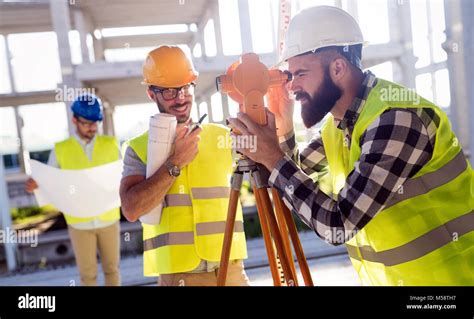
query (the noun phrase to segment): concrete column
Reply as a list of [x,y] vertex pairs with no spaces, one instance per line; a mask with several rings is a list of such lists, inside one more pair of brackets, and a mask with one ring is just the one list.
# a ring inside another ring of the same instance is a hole
[[251,28],[250,20],[249,7],[248,0],[238,0],[239,18],[241,30],[241,36],[243,53],[253,52],[253,48]]
[[[474,15],[474,2],[467,0],[462,0],[462,8],[463,26],[464,24],[463,32],[465,45],[464,50],[464,56],[467,74],[474,76],[474,62],[472,58],[474,55],[474,43],[473,38],[474,26],[474,22],[472,18]],[[469,141],[467,145],[471,164],[474,165],[474,123],[474,92],[471,79],[463,83],[465,87],[471,89],[467,89],[468,93],[468,100],[467,102],[469,114],[469,122],[467,126],[462,129],[469,130]]]
[[12,93],[15,93],[16,91],[16,87],[13,74],[11,60],[11,52],[10,52],[8,39],[5,35],[5,42],[4,40],[5,46],[5,55],[7,62],[7,68],[8,76],[10,81]]
[[99,39],[95,37],[96,36],[92,33],[93,44],[95,61],[103,61],[105,60],[104,49],[102,38]]
[[77,10],[74,10],[74,15],[75,27],[78,32],[79,32],[81,47],[81,54],[83,63],[88,63],[90,62],[89,53],[87,45],[87,35],[89,34],[87,28],[86,22],[85,20],[83,11],[79,9],[75,9]]
[[[69,2],[65,0],[57,0],[55,1],[50,1],[50,11],[52,20],[53,28],[56,33],[58,42],[58,48],[63,82],[61,86],[65,86],[68,88],[81,88],[82,86],[80,81],[76,79],[74,67],[71,58],[71,50],[69,44],[68,34],[71,29],[70,17]],[[75,129],[72,123],[72,113],[70,109],[71,101],[65,101],[68,118],[68,129],[71,136]]]
[[19,160],[20,168],[21,172],[25,173],[26,161],[29,160],[29,153],[25,151],[24,146],[22,132],[23,124],[23,120],[19,114],[18,107],[19,106],[15,106],[14,108],[14,112],[16,124],[17,134],[19,141]]
[[216,1],[214,6],[212,8],[213,12],[212,16],[213,16],[215,32],[217,57],[218,55],[222,56],[223,54],[223,46],[222,35],[220,19],[218,1]]
[[[206,96],[205,101],[207,105],[207,115],[208,113],[207,119],[210,121],[208,122],[212,122],[214,121],[212,111],[211,99],[210,96]],[[201,117],[204,114],[200,114]]]
[[472,16],[474,13],[474,3],[469,0],[450,0],[445,2],[446,33],[447,39],[443,46],[448,55],[448,63],[450,82],[451,95],[450,116],[454,129],[465,152],[469,156],[471,164],[474,164],[473,154],[474,146],[474,107],[474,93],[472,89],[472,81],[467,76],[474,74],[474,65],[472,59],[474,52],[474,45],[472,39],[472,31],[474,27]]
[[347,0],[347,10],[358,22],[358,11],[357,0]]
[[199,28],[197,32],[197,42],[200,44],[201,48],[201,56],[205,61],[207,58],[206,47],[204,39],[204,30],[205,24],[201,27],[203,28]]
[[115,136],[115,129],[113,116],[115,108],[115,105],[112,105],[109,101],[105,100],[101,100],[103,101],[103,111],[104,115],[103,126],[103,134],[113,136]]
[[[22,132],[23,122],[18,112],[18,105],[13,105],[14,113],[17,131],[17,135],[19,139],[19,160],[20,168],[21,172],[25,173],[25,161],[29,159],[29,154],[25,152],[23,143]],[[11,62],[11,55],[9,47],[8,39],[5,37],[5,54],[7,62],[7,70],[8,74],[11,84],[12,93],[16,93],[16,87],[13,74]]]
[[406,1],[401,2],[397,0],[388,0],[388,7],[390,40],[393,42],[400,43],[403,48],[403,53],[397,60],[398,65],[394,65],[394,81],[399,82],[412,89],[416,87],[416,71],[415,67],[416,59],[413,52],[413,42],[411,24],[411,19],[410,4]]
[[222,106],[223,112],[223,120],[225,124],[225,119],[230,116],[229,107],[228,99],[231,98],[226,95],[222,94],[221,95]]
[[[5,178],[5,174],[3,158],[2,154],[0,154],[0,219],[1,217],[0,224],[1,228],[6,234],[11,228],[12,222],[11,218],[7,185]],[[7,267],[9,271],[14,271],[17,266],[17,248],[16,243],[7,241],[2,244],[5,250],[5,254],[7,263]]]

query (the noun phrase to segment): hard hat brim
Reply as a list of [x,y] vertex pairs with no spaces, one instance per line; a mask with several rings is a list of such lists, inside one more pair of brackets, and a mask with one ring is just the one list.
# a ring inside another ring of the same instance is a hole
[[276,64],[271,67],[271,69],[276,69],[287,68],[288,66],[288,60],[294,57],[308,52],[313,51],[327,47],[338,46],[342,46],[340,47],[362,44],[363,49],[364,48],[368,47],[369,43],[368,41],[359,41],[350,43],[333,44],[323,45],[314,47],[303,52],[296,53],[285,57],[280,57],[280,60]]
[[167,86],[163,86],[162,84],[157,83],[149,82],[145,80],[141,81],[141,85],[148,86],[155,85],[153,86],[164,87],[171,87],[169,88],[180,87],[186,85],[193,82],[197,80],[199,73],[197,72],[195,72],[195,74],[184,81],[172,83],[168,83],[168,85]]

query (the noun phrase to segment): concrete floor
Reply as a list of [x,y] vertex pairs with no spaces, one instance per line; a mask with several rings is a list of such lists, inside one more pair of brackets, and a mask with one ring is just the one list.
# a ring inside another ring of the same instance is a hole
[[[357,275],[352,267],[344,247],[333,247],[323,242],[311,232],[300,233],[300,237],[312,275],[313,281],[316,286],[347,286],[360,285]],[[29,273],[22,273],[0,277],[0,286],[66,286],[79,285],[79,277],[75,266],[66,266],[60,268],[45,270],[41,270]],[[245,262],[246,270],[252,285],[257,286],[271,286],[273,282],[267,260],[263,239],[253,239],[248,241],[248,251],[249,257]],[[157,277],[142,277],[142,256],[122,258],[121,265],[122,284],[126,286],[147,285],[156,285]],[[99,283],[103,283],[103,278],[99,265]],[[299,281],[301,286],[303,281],[300,275]]]

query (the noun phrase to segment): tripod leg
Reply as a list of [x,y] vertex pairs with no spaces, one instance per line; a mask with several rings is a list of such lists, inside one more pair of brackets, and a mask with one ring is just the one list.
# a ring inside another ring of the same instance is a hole
[[232,242],[234,228],[236,216],[237,208],[243,176],[243,174],[239,173],[234,173],[232,180],[232,185],[230,193],[229,204],[225,230],[222,250],[219,270],[218,271],[217,286],[225,286],[226,279],[229,261]]
[[253,190],[255,195],[258,214],[260,222],[268,259],[269,264],[272,275],[274,286],[281,286],[280,273],[277,263],[276,256],[274,249],[274,247],[269,228],[267,218],[263,212],[262,200],[259,198],[259,193],[254,185]]
[[301,271],[304,281],[306,286],[314,286],[308,264],[305,256],[303,250],[298,234],[296,226],[293,219],[290,211],[287,207],[283,202],[278,193],[275,189],[272,189],[274,202],[279,204],[277,205],[281,208],[281,212],[286,222],[290,236]]
[[284,216],[283,215],[283,211],[282,203],[279,199],[279,195],[276,189],[272,188],[273,201],[275,205],[275,212],[277,220],[282,237],[283,242],[285,250],[289,260],[289,263],[295,279],[295,285],[298,286],[298,282],[296,274],[297,274],[291,247],[289,233],[289,229]]
[[292,273],[290,265],[289,266],[288,256],[286,255],[283,243],[279,229],[277,221],[275,217],[268,193],[266,187],[261,188],[257,188],[257,192],[259,192],[259,196],[262,202],[263,208],[264,206],[263,212],[267,217],[272,235],[275,242],[276,247],[278,255],[280,259],[287,283],[289,286],[293,286],[295,283],[295,277]]

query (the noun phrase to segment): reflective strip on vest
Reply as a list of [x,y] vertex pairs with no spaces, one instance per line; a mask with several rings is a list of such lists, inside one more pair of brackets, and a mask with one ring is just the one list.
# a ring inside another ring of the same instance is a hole
[[434,172],[428,173],[416,178],[406,180],[402,187],[403,192],[395,192],[392,198],[384,208],[384,210],[404,200],[424,194],[449,182],[465,171],[467,167],[467,162],[462,150],[453,158],[453,159]]
[[[144,240],[144,251],[150,250],[170,245],[181,245],[194,244],[194,232],[172,232],[163,234]],[[196,224],[196,235],[200,236],[207,235],[220,234],[224,234],[226,221],[220,221],[218,222],[212,222],[200,223]],[[243,223],[242,221],[235,221],[234,232],[244,232]]]
[[173,245],[185,245],[194,243],[194,232],[172,232],[163,234],[144,240],[143,245],[144,243],[144,251],[150,250],[164,246]]
[[205,199],[224,198],[228,198],[230,193],[230,188],[228,187],[207,187],[205,188],[193,188],[191,189],[192,193],[194,199]]
[[192,202],[190,196],[187,194],[167,194],[166,196],[165,194],[165,199],[163,204],[163,208],[167,207],[180,206],[192,206]]
[[[196,224],[196,233],[198,236],[205,235],[209,235],[223,233],[225,232],[225,229],[226,221],[219,221],[215,222],[210,222],[200,223]],[[234,232],[244,232],[243,222],[241,221],[235,221],[234,230]]]
[[[225,198],[229,197],[230,191],[230,187],[210,187],[208,188],[192,188],[192,192],[194,199],[206,199]],[[192,206],[192,202],[191,197],[187,194],[167,194],[163,203],[163,207],[183,206]]]
[[421,257],[453,241],[454,233],[458,238],[474,230],[474,211],[471,212],[456,218],[432,230],[409,242],[401,246],[383,251],[377,252],[370,246],[365,246],[359,247],[346,244],[348,251],[350,257],[359,260],[363,259],[368,261],[381,263],[387,266],[392,266],[411,261]]

